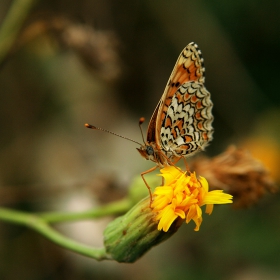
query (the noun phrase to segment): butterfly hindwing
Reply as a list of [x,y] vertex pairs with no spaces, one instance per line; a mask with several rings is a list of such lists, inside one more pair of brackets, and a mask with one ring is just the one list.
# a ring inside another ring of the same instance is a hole
[[213,105],[210,99],[210,94],[206,89],[202,83],[194,81],[192,82],[188,82],[184,84],[176,91],[166,112],[165,117],[161,123],[160,138],[160,144],[162,148],[168,155],[168,157],[173,155],[178,157],[182,156],[186,156],[200,150],[203,150],[212,138],[213,131],[212,124],[213,117],[211,112]]

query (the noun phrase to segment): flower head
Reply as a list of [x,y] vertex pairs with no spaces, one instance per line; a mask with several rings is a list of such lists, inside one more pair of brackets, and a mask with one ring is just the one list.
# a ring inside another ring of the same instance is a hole
[[192,220],[196,223],[195,231],[198,231],[202,222],[202,213],[201,206],[206,205],[206,213],[210,215],[212,213],[214,204],[221,204],[232,203],[232,195],[226,194],[221,190],[209,191],[207,180],[203,177],[197,178],[195,173],[191,173],[188,175],[180,170],[180,169],[171,165],[160,170],[162,174],[159,175],[165,179],[165,185],[156,188],[153,194],[154,199],[152,204],[153,211],[157,213],[155,220],[158,220],[158,229],[167,232],[171,225],[178,217],[185,220],[187,224]]

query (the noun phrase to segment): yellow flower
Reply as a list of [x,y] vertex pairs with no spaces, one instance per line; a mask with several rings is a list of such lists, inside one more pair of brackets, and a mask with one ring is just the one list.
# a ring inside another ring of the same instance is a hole
[[221,204],[232,203],[232,195],[226,194],[221,190],[209,191],[208,183],[206,179],[201,176],[198,180],[195,173],[191,173],[188,175],[175,166],[169,166],[160,170],[162,174],[159,175],[165,179],[165,185],[156,188],[153,194],[153,200],[152,205],[153,211],[157,213],[155,220],[159,221],[158,224],[158,229],[167,232],[173,222],[179,217],[186,220],[186,224],[192,220],[195,222],[196,226],[194,230],[198,231],[202,222],[202,213],[201,206],[206,205],[206,213],[210,215],[213,210],[213,204]]

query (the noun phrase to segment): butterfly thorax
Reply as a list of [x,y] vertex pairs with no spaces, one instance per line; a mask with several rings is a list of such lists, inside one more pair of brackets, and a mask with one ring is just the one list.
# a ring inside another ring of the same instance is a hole
[[161,150],[157,148],[155,143],[151,142],[152,143],[146,143],[139,148],[139,150],[137,147],[137,149],[142,157],[143,157],[147,160],[150,160],[156,163],[161,168],[167,165],[169,165],[169,159],[165,156],[164,155]]

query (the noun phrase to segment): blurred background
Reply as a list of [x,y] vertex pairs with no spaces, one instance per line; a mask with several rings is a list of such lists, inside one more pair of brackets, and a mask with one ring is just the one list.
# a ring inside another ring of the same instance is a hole
[[[81,211],[123,197],[132,180],[154,165],[139,156],[134,143],[97,131],[86,129],[83,123],[91,123],[142,143],[138,122],[140,117],[145,117],[144,131],[160,97],[179,54],[189,42],[195,41],[202,51],[206,69],[206,87],[211,92],[214,105],[214,140],[204,153],[210,156],[220,154],[230,143],[245,148],[264,163],[275,181],[279,183],[280,145],[280,109],[279,76],[280,23],[279,18],[280,2],[276,0],[227,1],[217,0],[179,1],[141,1],[52,0],[37,2],[28,14],[21,31],[13,47],[0,65],[0,198],[1,206],[32,212],[49,211]],[[199,232],[193,232],[194,224],[185,225],[168,241],[154,248],[134,264],[121,264],[107,261],[99,262],[64,250],[29,229],[0,222],[0,279],[248,279],[280,279],[280,201],[279,194],[268,195],[249,209],[234,209],[229,206],[216,207],[212,215],[205,218]],[[93,246],[102,246],[102,233],[110,218],[91,222],[87,221],[56,226],[60,231],[77,240]],[[0,24],[2,24],[13,1],[1,0],[0,5]]]

